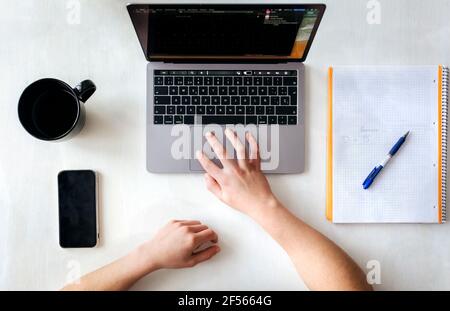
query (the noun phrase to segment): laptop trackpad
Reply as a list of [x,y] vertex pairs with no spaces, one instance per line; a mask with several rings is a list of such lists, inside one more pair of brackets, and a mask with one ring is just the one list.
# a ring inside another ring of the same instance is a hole
[[[232,158],[236,158],[234,150],[231,144],[227,139],[224,132],[225,128],[224,126],[211,126],[209,125],[205,127],[197,126],[191,127],[191,131],[192,139],[191,143],[193,147],[194,153],[198,150],[202,149],[205,154],[217,165],[222,169],[222,164],[208,143],[205,137],[205,133],[209,131],[214,132],[217,138],[225,147],[225,143],[228,147],[227,151],[228,157]],[[246,142],[246,148],[248,148],[248,144],[245,140],[245,132],[248,131],[252,133],[256,138],[256,128],[237,128],[236,131],[238,136],[243,143]],[[192,171],[199,172],[204,171],[196,157],[195,157],[189,161],[190,169]]]

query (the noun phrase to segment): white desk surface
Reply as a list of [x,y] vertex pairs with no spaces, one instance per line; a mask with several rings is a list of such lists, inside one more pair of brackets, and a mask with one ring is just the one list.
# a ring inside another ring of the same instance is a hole
[[[79,263],[82,273],[88,272],[125,253],[152,235],[159,227],[172,218],[198,218],[219,232],[222,252],[212,260],[192,269],[160,271],[143,279],[132,288],[138,290],[300,290],[306,289],[287,256],[275,242],[248,218],[223,205],[205,190],[202,175],[152,175],[145,170],[145,60],[122,0],[80,0],[81,24],[67,24],[67,4],[73,0],[24,0],[20,1],[1,1],[0,24],[0,289],[49,290],[61,288],[68,277],[71,264]],[[369,25],[366,20],[367,0],[325,1],[328,7],[306,63],[306,173],[298,175],[269,177],[273,190],[294,213],[328,236],[343,248],[363,267],[373,258],[381,263],[381,284],[375,288],[386,290],[450,289],[450,225],[332,225],[325,220],[325,158],[326,144],[327,66],[342,64],[363,65],[386,64],[450,64],[450,1],[381,0],[381,25]],[[80,135],[71,141],[60,143],[48,143],[35,140],[22,129],[17,117],[17,101],[22,91],[28,84],[41,77],[57,77],[73,85],[84,79],[91,78],[99,89],[87,104],[88,117],[86,126]],[[57,189],[56,176],[61,169],[95,169],[100,175],[100,206],[101,244],[95,249],[61,249],[58,244]]]

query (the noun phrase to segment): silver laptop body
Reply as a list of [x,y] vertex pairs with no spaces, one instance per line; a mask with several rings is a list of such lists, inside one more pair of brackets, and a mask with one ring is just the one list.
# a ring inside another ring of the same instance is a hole
[[[305,71],[303,63],[325,9],[323,5],[299,6],[311,10],[316,9],[317,17],[311,22],[313,26],[306,50],[301,61],[268,63],[255,60],[248,62],[244,59],[234,63],[228,61],[204,62],[200,59],[189,59],[184,63],[179,59],[149,59],[146,48],[148,36],[142,34],[148,26],[143,15],[152,13],[157,5],[127,5],[140,41],[149,62],[147,66],[147,91],[146,128],[147,170],[152,173],[199,173],[204,172],[195,157],[195,152],[201,149],[211,158],[216,157],[203,137],[206,131],[212,131],[227,148],[230,157],[234,155],[224,135],[224,128],[232,127],[244,143],[245,132],[250,132],[257,138],[260,148],[262,160],[262,169],[267,173],[302,173],[305,167],[305,104],[304,95]],[[227,81],[231,83],[262,83],[250,86],[238,84],[239,93],[231,94],[234,84],[226,86],[220,84],[217,89],[226,93],[203,96],[197,92],[215,87],[216,77],[221,81]],[[296,84],[286,84],[294,79]],[[234,105],[232,100],[236,100],[240,104]],[[249,91],[265,93],[254,93],[250,96]],[[265,81],[271,82],[266,88]],[[213,160],[220,166],[218,159]],[[207,81],[215,83],[206,85]],[[253,5],[258,8],[263,5]],[[209,100],[220,101],[214,103]]]

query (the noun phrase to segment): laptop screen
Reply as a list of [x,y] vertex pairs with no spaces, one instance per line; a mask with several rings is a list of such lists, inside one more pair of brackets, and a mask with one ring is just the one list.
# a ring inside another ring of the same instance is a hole
[[305,59],[325,8],[323,5],[129,5],[128,10],[145,54],[148,60],[175,60],[179,59],[206,60],[253,60],[257,61],[270,60],[302,61]]

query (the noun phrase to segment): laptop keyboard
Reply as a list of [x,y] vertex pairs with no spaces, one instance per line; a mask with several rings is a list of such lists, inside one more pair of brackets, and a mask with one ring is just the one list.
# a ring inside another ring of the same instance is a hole
[[294,125],[298,122],[297,99],[298,86],[297,71],[293,70],[281,71],[270,70],[266,71],[207,70],[154,70],[154,124],[267,124]]

